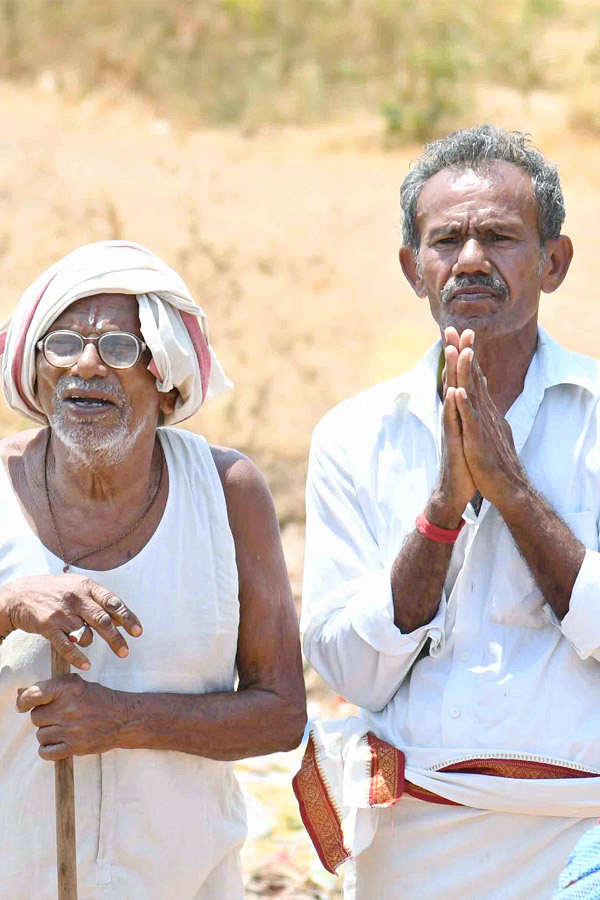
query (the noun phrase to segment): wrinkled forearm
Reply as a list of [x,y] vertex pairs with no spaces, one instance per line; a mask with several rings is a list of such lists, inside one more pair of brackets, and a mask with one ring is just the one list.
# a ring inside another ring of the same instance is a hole
[[307,716],[303,707],[271,691],[259,688],[249,688],[244,690],[203,694],[155,694],[117,692],[126,710],[118,735],[118,747],[125,749],[175,750],[218,760],[234,760],[293,749],[301,740]]
[[[407,538],[392,567],[391,573],[392,591],[394,602],[394,622],[401,631],[407,634],[428,623],[433,619],[438,609],[451,558],[453,545],[435,542],[428,539],[415,530]],[[434,495],[427,506],[425,513],[428,520],[442,528],[456,528],[460,522],[462,511],[450,510]]]
[[585,556],[585,548],[546,500],[528,483],[505,493],[501,500],[497,501],[497,507],[508,527],[543,596],[561,621],[567,613],[573,588]]

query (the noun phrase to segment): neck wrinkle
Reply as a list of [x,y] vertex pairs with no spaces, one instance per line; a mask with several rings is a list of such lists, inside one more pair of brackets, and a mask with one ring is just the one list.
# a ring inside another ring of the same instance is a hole
[[143,430],[137,438],[131,451],[122,462],[116,464],[109,461],[104,465],[97,465],[100,454],[94,454],[93,466],[89,464],[83,456],[80,462],[69,448],[65,447],[57,436],[51,431],[47,462],[48,488],[58,508],[93,501],[110,503],[118,498],[120,506],[142,504],[151,495],[160,471],[161,450],[155,432],[151,444]]

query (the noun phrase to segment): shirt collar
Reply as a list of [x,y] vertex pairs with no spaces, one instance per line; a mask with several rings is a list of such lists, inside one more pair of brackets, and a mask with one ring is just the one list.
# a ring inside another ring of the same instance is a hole
[[401,376],[401,385],[395,397],[396,404],[405,408],[422,421],[435,434],[437,420],[439,416],[440,400],[438,392],[438,374],[440,370],[440,362],[442,358],[442,341],[438,340],[417,363],[413,368]]
[[544,390],[561,384],[570,384],[584,388],[595,396],[599,393],[600,386],[598,362],[594,359],[566,349],[551,338],[543,328],[538,326],[538,345],[536,354],[539,370],[539,377],[541,385]]

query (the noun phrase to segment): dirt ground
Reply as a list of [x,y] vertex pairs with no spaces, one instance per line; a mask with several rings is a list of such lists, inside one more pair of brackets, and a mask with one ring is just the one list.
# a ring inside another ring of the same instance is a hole
[[[311,430],[323,413],[340,399],[410,366],[437,337],[425,303],[413,296],[402,278],[397,261],[399,239],[398,188],[417,147],[392,152],[382,149],[382,124],[376,119],[309,129],[260,129],[251,134],[233,130],[184,131],[167,120],[154,118],[141,101],[99,93],[76,105],[65,104],[54,92],[51,80],[42,78],[34,89],[0,83],[0,112],[4,125],[0,137],[0,315],[8,315],[23,289],[44,267],[79,244],[103,238],[125,237],[150,246],[181,272],[208,314],[214,345],[236,389],[185,424],[216,441],[244,449],[264,469],[274,493],[296,598],[299,603],[303,534],[303,484]],[[560,291],[543,299],[541,322],[568,347],[598,356],[600,305],[589,271],[597,260],[600,203],[600,142],[565,132],[566,108],[551,95],[530,95],[527,101],[501,91],[487,97],[488,120],[532,132],[537,144],[560,166],[568,209],[566,228],[577,248],[571,273]],[[249,897],[324,898],[339,896],[339,881],[324,876],[300,826],[288,782],[299,753],[243,763],[239,772],[251,803],[251,839],[244,852]],[[309,674],[311,715],[342,711],[338,702]],[[1,406],[0,434],[8,434],[26,424]]]

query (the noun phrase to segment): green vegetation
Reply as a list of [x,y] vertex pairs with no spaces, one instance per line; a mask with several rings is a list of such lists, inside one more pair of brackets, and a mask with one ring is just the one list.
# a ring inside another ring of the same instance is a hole
[[592,17],[587,23],[591,40],[584,55],[581,75],[577,80],[577,85],[570,99],[570,107],[569,124],[575,131],[591,134],[596,136],[600,135],[600,12],[597,6]]
[[[560,0],[506,0],[501,4],[473,0],[301,0],[0,0],[0,77],[24,79],[45,78],[67,95],[79,96],[98,88],[135,91],[151,99],[159,115],[182,116],[196,124],[238,123],[251,128],[266,122],[309,123],[345,117],[359,111],[382,113],[391,137],[425,139],[460,123],[474,103],[474,88],[484,83],[511,87],[525,93],[535,88],[554,87],[561,77],[545,52],[546,39],[561,28],[561,20],[571,14]],[[584,3],[577,6],[581,27],[599,28],[591,5],[587,23]]]

